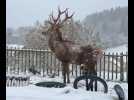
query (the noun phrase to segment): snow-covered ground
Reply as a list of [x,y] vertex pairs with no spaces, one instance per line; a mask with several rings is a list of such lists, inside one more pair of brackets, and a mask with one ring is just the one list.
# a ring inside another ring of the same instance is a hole
[[[79,100],[118,100],[118,97],[113,88],[114,85],[119,83],[125,92],[125,100],[128,100],[128,85],[127,83],[123,83],[107,82],[109,91],[108,92],[107,94],[106,94],[101,91],[95,92],[87,91],[83,88],[75,89],[73,87],[73,83],[74,79],[72,76],[71,81],[71,83],[66,86],[67,87],[61,88],[48,88],[38,87],[34,85],[35,83],[43,81],[55,81],[62,82],[62,77],[49,78],[49,76],[47,77],[35,76],[31,76],[30,79],[30,84],[29,86],[19,87],[7,87],[6,90],[6,100],[76,100],[74,99]],[[99,85],[98,85],[98,86],[102,87]]]

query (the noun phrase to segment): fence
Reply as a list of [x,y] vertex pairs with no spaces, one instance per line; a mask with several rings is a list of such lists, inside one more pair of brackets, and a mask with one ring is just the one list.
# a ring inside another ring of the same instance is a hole
[[[60,76],[61,74],[61,62],[57,60],[53,54],[50,50],[40,50],[26,49],[22,49],[12,48],[10,49],[6,49],[6,72],[9,74],[18,74],[22,73],[26,74],[29,73],[29,68],[33,69],[34,71],[39,73],[43,76],[53,74],[57,74],[55,75]],[[117,54],[111,53],[105,54],[104,52],[104,56],[98,61],[96,68],[97,68],[97,75],[109,81],[118,81],[127,82],[128,78],[128,55],[126,52],[125,54],[121,53],[120,54],[116,53]],[[72,76],[76,77],[81,75],[81,70],[79,66],[74,64],[72,65],[70,65],[70,76]]]
[[6,86],[9,87],[13,86],[18,87],[25,86],[29,85],[30,77],[28,76],[18,76],[14,75],[16,76],[9,75],[9,77],[7,74],[6,79]]

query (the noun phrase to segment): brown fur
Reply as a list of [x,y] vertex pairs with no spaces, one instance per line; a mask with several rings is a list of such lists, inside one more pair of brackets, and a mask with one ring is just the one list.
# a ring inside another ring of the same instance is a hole
[[[84,66],[89,73],[94,73],[95,71],[95,66],[97,62],[98,56],[98,55],[102,54],[102,51],[100,49],[94,48],[93,47],[89,45],[85,46],[81,46],[76,44],[71,41],[67,40],[64,40],[62,37],[62,31],[61,33],[60,29],[64,22],[72,17],[72,15],[70,16],[68,16],[68,13],[67,8],[66,10],[62,12],[59,9],[59,14],[56,20],[51,14],[50,18],[49,22],[51,26],[47,32],[43,32],[46,34],[48,34],[48,43],[50,48],[55,55],[62,63],[62,67],[63,67],[62,71],[64,79],[63,77],[63,80],[65,84],[66,82],[66,77],[67,79],[67,83],[69,83],[70,82],[69,77],[69,64],[71,64],[84,65]],[[64,18],[61,22],[60,15],[65,14],[65,20]]]

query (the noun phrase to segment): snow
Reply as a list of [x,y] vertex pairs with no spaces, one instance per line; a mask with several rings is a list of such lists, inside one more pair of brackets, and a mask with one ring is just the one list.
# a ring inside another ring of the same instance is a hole
[[49,76],[45,77],[37,76],[31,76],[30,79],[30,85],[21,87],[6,87],[6,100],[76,100],[74,99],[79,100],[118,100],[118,97],[116,93],[113,88],[114,85],[117,84],[121,85],[121,86],[125,92],[125,95],[126,99],[124,100],[128,100],[128,85],[127,83],[123,83],[107,82],[109,89],[108,93],[106,94],[101,91],[95,92],[87,91],[83,88],[75,89],[73,87],[73,83],[74,79],[75,78],[71,77],[71,83],[66,86],[67,87],[61,88],[52,88],[38,87],[34,85],[35,83],[43,81],[55,81],[62,82],[62,77],[49,78]]
[[[76,100],[74,99],[79,100],[118,100],[118,97],[114,89],[113,88],[115,84],[120,84],[123,89],[125,93],[125,100],[128,100],[128,83],[111,82],[107,82],[108,86],[108,93],[106,94],[102,92],[103,88],[101,84],[99,83],[98,82],[99,91],[97,92],[86,91],[85,88],[86,87],[80,87],[79,89],[75,89],[73,88],[74,76],[71,76],[71,83],[66,86],[67,87],[61,88],[52,88],[38,87],[34,85],[35,83],[45,81],[55,81],[60,82],[64,81],[62,79],[61,73],[60,76],[56,76],[55,78],[50,78],[50,76],[47,76],[43,77],[39,75],[34,76],[30,74],[25,74],[25,76],[24,73],[17,75],[16,77],[22,76],[25,77],[30,77],[30,84],[26,86],[18,87],[6,87],[6,100]],[[126,45],[124,45],[114,48],[110,48],[106,50],[105,49],[105,53],[121,53],[121,52],[125,53],[129,50],[126,49],[128,49]],[[120,78],[120,74],[117,74],[117,79],[112,79],[115,80],[119,80]],[[125,71],[124,75],[125,81],[127,78],[127,74]],[[7,76],[15,76],[12,74],[11,74],[7,73]],[[13,46],[7,46],[10,47],[19,47],[15,45],[11,45]],[[104,73],[102,71],[101,73],[101,77],[103,77]],[[112,74],[110,72],[109,76],[111,80],[111,78]],[[108,74],[109,73],[105,72],[105,76],[108,76]],[[113,78],[115,78],[116,74],[113,74]],[[23,48],[23,46],[18,46],[21,48]],[[98,75],[100,74],[98,71]],[[104,78],[108,79],[107,77]],[[83,84],[83,82],[80,83]]]
[[[7,88],[7,100],[70,100],[68,99],[73,100],[75,99],[80,100],[113,100],[113,98],[114,96],[109,95],[111,94],[98,93],[92,92],[88,92],[84,90],[76,90],[71,87],[68,86],[68,87],[58,89],[54,88],[43,88],[35,86],[26,86],[28,87],[15,88],[13,87]],[[67,94],[66,91],[69,91]]]
[[21,49],[25,46],[24,45],[12,44],[6,44],[6,46],[9,50],[9,48],[14,48]]
[[122,53],[126,54],[127,51],[128,53],[128,49],[127,44],[123,44],[125,45],[121,45],[113,48],[109,48],[103,51],[107,54],[110,53],[118,53],[118,54]]

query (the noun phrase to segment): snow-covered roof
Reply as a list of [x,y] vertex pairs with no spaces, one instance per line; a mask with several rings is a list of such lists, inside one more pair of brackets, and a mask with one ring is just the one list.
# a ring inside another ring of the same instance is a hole
[[105,50],[105,53],[123,53],[121,52],[125,53],[128,52],[128,48],[127,44],[123,44],[125,45],[116,46],[118,47],[109,48]]

